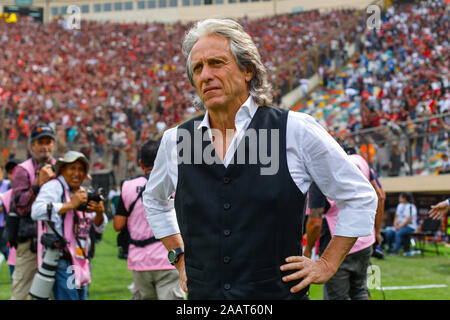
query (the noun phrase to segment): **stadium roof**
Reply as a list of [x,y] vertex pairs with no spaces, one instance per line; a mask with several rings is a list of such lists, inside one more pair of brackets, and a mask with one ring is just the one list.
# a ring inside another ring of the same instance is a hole
[[443,193],[450,194],[450,174],[443,174],[441,175],[419,176],[398,177],[382,178],[381,177],[380,181],[383,186],[383,190],[387,193],[413,192],[430,193]]

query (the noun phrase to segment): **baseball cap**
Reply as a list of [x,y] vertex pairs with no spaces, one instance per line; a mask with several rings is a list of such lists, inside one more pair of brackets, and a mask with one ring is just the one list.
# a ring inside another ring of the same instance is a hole
[[89,162],[85,155],[82,153],[75,151],[67,151],[69,152],[65,153],[63,158],[59,158],[56,163],[55,166],[55,171],[56,175],[59,175],[60,173],[61,168],[66,164],[74,163],[75,161],[80,160],[85,165],[86,171],[86,177],[91,180],[91,177],[88,172],[89,172],[89,166],[90,168]]
[[46,124],[38,124],[32,129],[30,137],[30,142],[33,141],[34,141],[42,137],[46,137],[46,136],[51,138],[56,141],[56,137],[54,132],[52,128]]

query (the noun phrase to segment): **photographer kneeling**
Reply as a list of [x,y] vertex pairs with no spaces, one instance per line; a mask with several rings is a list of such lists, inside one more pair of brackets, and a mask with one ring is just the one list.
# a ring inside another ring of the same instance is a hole
[[[102,233],[105,229],[108,220],[104,212],[104,205],[101,199],[94,196],[94,200],[88,201],[91,197],[81,186],[85,178],[88,177],[89,163],[86,157],[81,153],[73,151],[69,151],[60,159],[56,162],[55,171],[57,178],[51,180],[42,186],[38,195],[32,207],[31,215],[34,220],[42,220],[38,225],[38,263],[39,271],[36,275],[30,292],[32,296],[39,298],[49,298],[49,287],[53,286],[54,300],[87,300],[87,291],[91,278],[88,255],[90,246],[89,231],[93,223],[96,232]],[[44,248],[41,242],[42,237],[45,244],[47,257],[43,255]],[[55,239],[54,243],[49,243],[49,239]],[[51,266],[52,262],[57,267]]]

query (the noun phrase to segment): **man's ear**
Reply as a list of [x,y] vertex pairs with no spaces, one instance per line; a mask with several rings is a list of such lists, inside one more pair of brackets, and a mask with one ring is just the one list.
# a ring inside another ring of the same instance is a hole
[[245,71],[245,78],[246,82],[250,82],[252,79],[254,75],[254,73],[248,66],[247,69]]
[[141,159],[140,158],[138,162],[143,171],[145,172],[145,168],[143,164]]

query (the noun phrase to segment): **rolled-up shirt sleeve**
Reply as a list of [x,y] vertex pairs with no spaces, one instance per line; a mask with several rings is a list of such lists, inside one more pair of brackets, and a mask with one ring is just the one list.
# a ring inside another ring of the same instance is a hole
[[176,127],[166,131],[162,137],[161,142],[155,161],[154,166],[152,170],[143,195],[143,202],[146,213],[146,217],[153,232],[156,238],[160,239],[180,232],[175,212],[173,199],[170,199],[171,194],[175,191],[177,175],[177,165],[173,153],[176,149]]
[[[103,233],[105,231],[108,221],[108,219],[105,213],[103,213],[103,220],[99,227],[97,226],[94,221],[93,224],[95,232],[99,233]],[[93,222],[95,219],[96,214],[95,212],[91,212],[90,214]]]
[[295,154],[296,167],[300,167],[297,172],[305,172],[298,180],[297,185],[303,193],[307,191],[311,182],[314,181],[322,192],[328,199],[336,201],[336,205],[340,209],[334,235],[350,237],[359,237],[372,235],[377,205],[377,196],[371,184],[338,144],[321,125],[310,116],[298,113],[291,112],[291,125],[288,124],[288,133],[295,143],[288,151]]
[[59,182],[55,180],[50,180],[41,187],[38,195],[32,205],[31,210],[31,216],[33,220],[49,220],[48,218],[47,207],[49,203],[52,203],[51,221],[58,223],[60,222],[60,218],[58,214],[63,205],[61,201],[61,197],[63,193],[63,189]]

